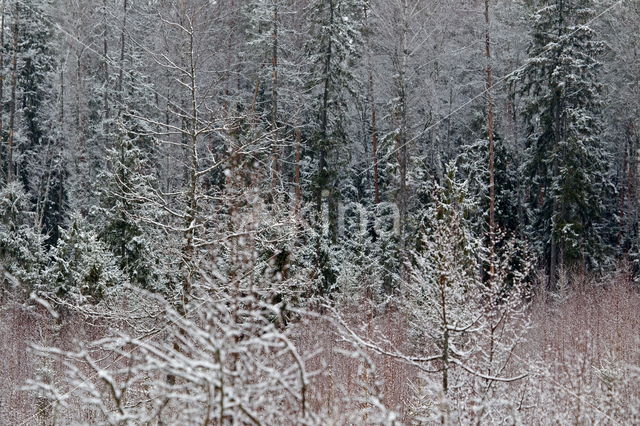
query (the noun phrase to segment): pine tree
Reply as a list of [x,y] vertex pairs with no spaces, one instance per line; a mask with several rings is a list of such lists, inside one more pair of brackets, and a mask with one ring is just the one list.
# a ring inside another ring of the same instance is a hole
[[[512,381],[520,379],[522,375],[513,378],[495,377],[503,374],[515,348],[522,338],[520,326],[526,322],[521,302],[527,294],[527,280],[531,271],[530,262],[521,255],[518,240],[497,237],[498,244],[494,247],[483,243],[482,233],[475,232],[478,206],[476,196],[470,192],[468,181],[459,179],[455,163],[449,163],[442,184],[436,184],[432,193],[430,207],[424,216],[421,237],[412,254],[405,306],[412,320],[413,337],[424,362],[436,363],[440,377],[441,391],[453,398],[462,391],[459,372],[463,370],[469,378],[481,379],[485,382],[480,392],[490,392],[490,381]],[[481,267],[495,248],[497,253],[494,259],[494,277],[489,283],[483,282]]]
[[317,167],[314,179],[314,198],[319,211],[325,198],[328,202],[329,236],[332,243],[337,242],[337,206],[339,198],[338,178],[340,170],[340,149],[344,149],[347,141],[345,117],[347,106],[347,96],[352,86],[354,77],[352,72],[354,65],[361,55],[361,45],[363,41],[363,16],[366,4],[365,0],[317,0],[312,4],[313,27],[313,38],[308,47],[313,65],[310,84],[313,94],[317,95],[315,106],[318,115],[315,123],[314,150],[317,154]]
[[[7,272],[17,279],[21,288],[14,289],[23,296],[28,296],[41,282],[44,271],[48,262],[47,252],[44,248],[44,235],[39,232],[34,225],[34,215],[29,197],[19,182],[15,181],[4,185],[0,191],[0,268],[6,268]],[[2,278],[3,282],[7,277],[6,276]]]
[[57,245],[52,249],[51,263],[45,272],[46,281],[43,290],[77,305],[88,303],[97,303],[106,295],[109,290],[125,284],[126,280],[117,266],[113,256],[103,243],[99,241],[96,233],[90,229],[86,222],[79,217],[75,217],[69,229],[61,232],[61,237]]
[[433,202],[425,217],[424,231],[418,247],[414,251],[410,268],[409,306],[416,325],[414,329],[419,340],[429,339],[433,341],[440,356],[433,358],[441,361],[440,370],[442,374],[442,390],[446,393],[449,386],[449,370],[462,355],[470,344],[469,331],[475,324],[480,305],[480,291],[482,284],[480,272],[481,261],[484,251],[481,240],[473,233],[469,213],[474,210],[473,199],[469,194],[466,182],[461,182],[456,179],[456,168],[449,164],[441,186],[437,185],[433,194]]
[[597,38],[595,31],[586,24],[593,13],[590,2],[571,0],[549,0],[533,17],[533,39],[529,48],[529,57],[522,75],[525,80],[524,91],[528,96],[528,104],[525,115],[528,124],[527,161],[524,168],[529,184],[528,203],[531,211],[529,228],[530,236],[544,260],[548,270],[550,288],[554,288],[559,265],[598,266],[604,254],[602,223],[605,210],[608,163],[608,156],[602,139],[599,115],[602,87],[598,79],[601,64],[597,59],[603,50],[603,44]]
[[148,290],[163,290],[163,280],[160,274],[161,254],[157,243],[161,237],[151,223],[160,221],[162,215],[154,203],[148,201],[153,199],[152,192],[155,180],[152,175],[149,157],[149,150],[154,141],[142,135],[151,133],[144,128],[144,123],[137,122],[129,114],[125,114],[121,121],[117,146],[108,151],[108,168],[98,178],[103,184],[100,190],[100,204],[95,215],[100,227],[99,237],[110,249],[117,260],[119,267],[129,278],[130,282]]
[[315,0],[311,5],[312,24],[310,31],[312,35],[307,45],[311,63],[311,70],[309,84],[309,92],[313,100],[313,120],[310,151],[312,162],[311,191],[316,210],[319,214],[317,222],[326,222],[326,231],[321,224],[314,242],[317,257],[314,263],[321,275],[317,278],[321,281],[316,287],[328,291],[334,289],[337,276],[334,247],[338,240],[338,212],[340,200],[340,180],[348,154],[346,150],[348,141],[346,119],[348,94],[352,92],[354,81],[353,69],[361,55],[363,38],[364,13],[367,2],[363,0]]
[[301,106],[304,98],[305,75],[303,70],[308,60],[304,52],[301,32],[297,28],[300,23],[296,22],[298,15],[295,2],[288,2],[280,0],[251,0],[244,9],[247,22],[247,38],[246,55],[251,59],[252,69],[247,74],[255,80],[250,101],[250,112],[260,118],[258,125],[262,126],[262,131],[269,146],[267,162],[270,166],[270,191],[287,189],[286,185],[293,177],[289,165],[292,160],[292,146],[295,142],[296,135],[300,136],[301,114]]
[[[494,135],[494,175],[495,197],[494,203],[495,209],[495,232],[501,231],[516,234],[520,231],[519,214],[519,203],[520,180],[517,169],[521,162],[517,156],[514,147],[506,142],[497,131]],[[474,225],[477,232],[488,232],[488,223],[487,216],[490,205],[490,195],[488,190],[489,176],[489,148],[487,139],[482,139],[464,147],[461,154],[455,159],[461,176],[469,182],[469,189],[473,196],[479,200],[477,215],[478,221]]]
[[16,168],[16,175],[30,194],[36,214],[36,224],[47,237],[48,245],[54,245],[59,235],[59,228],[65,219],[66,197],[65,181],[67,174],[62,157],[62,139],[55,118],[56,93],[53,87],[54,78],[57,67],[53,28],[46,16],[46,11],[52,6],[47,2],[30,1],[16,2],[12,16],[18,37],[16,57],[18,70],[17,81],[19,126],[16,130],[15,147],[15,163],[8,166]]
[[637,282],[640,278],[640,213],[639,168],[640,160],[640,4],[631,3],[626,7],[614,8],[610,17],[610,27],[621,29],[610,34],[603,34],[611,53],[605,66],[604,81],[608,82],[603,116],[606,124],[604,133],[611,144],[616,161],[617,177],[615,185],[619,195],[617,199],[620,223],[617,230],[616,240],[623,254],[628,254],[631,261],[634,278]]

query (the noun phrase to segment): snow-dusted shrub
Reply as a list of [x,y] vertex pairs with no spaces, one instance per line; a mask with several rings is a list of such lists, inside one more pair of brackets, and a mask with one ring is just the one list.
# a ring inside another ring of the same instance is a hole
[[0,190],[0,262],[8,274],[2,278],[18,293],[23,292],[26,296],[41,283],[42,277],[48,258],[44,245],[45,236],[34,227],[34,216],[30,209],[30,202],[27,194],[19,182],[12,182],[3,186]]
[[125,282],[125,278],[116,265],[113,256],[104,245],[98,239],[96,234],[84,224],[80,218],[76,218],[69,229],[61,232],[61,237],[56,246],[52,249],[50,266],[45,270],[46,282],[42,289],[45,292],[49,292],[58,297],[67,299],[78,305],[86,303],[96,303],[102,299],[107,289]]

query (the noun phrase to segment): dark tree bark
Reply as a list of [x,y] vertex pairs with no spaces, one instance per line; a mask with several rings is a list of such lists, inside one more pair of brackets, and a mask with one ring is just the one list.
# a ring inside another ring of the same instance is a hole
[[15,9],[15,14],[12,33],[13,39],[11,86],[11,95],[9,117],[9,131],[7,147],[7,181],[12,182],[14,173],[13,156],[14,135],[15,129],[16,101],[17,73],[17,55],[19,40],[19,29],[18,25],[19,19],[19,10],[16,2]]

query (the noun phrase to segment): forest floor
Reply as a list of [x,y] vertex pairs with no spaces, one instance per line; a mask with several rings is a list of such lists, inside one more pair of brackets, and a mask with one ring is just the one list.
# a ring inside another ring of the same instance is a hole
[[[525,339],[513,353],[513,371],[526,371],[530,376],[516,386],[513,391],[522,393],[518,423],[550,424],[583,423],[630,424],[638,420],[640,403],[640,293],[636,285],[613,282],[608,285],[577,285],[561,297],[538,295],[529,308],[530,327]],[[41,402],[30,392],[23,389],[27,381],[42,373],[55,380],[59,366],[44,371],[41,361],[29,349],[31,344],[71,348],[75,343],[95,339],[103,333],[98,328],[87,326],[82,320],[69,319],[60,327],[42,310],[5,301],[0,308],[0,425],[48,424]],[[416,367],[391,358],[378,355],[370,356],[376,369],[362,370],[360,361],[332,350],[324,350],[308,364],[308,371],[320,371],[312,380],[310,401],[317,406],[325,405],[326,410],[340,410],[341,398],[362,385],[362,378],[374,373],[382,402],[397,413],[401,421],[413,424],[412,411],[420,375]],[[376,329],[387,337],[387,343],[399,350],[410,350],[406,319],[397,312],[390,311],[375,316],[363,311],[351,317]],[[340,338],[330,322],[320,320],[309,323],[298,332],[296,339],[301,351],[309,353],[317,348],[334,348],[340,346]],[[75,419],[85,418],[79,405],[66,412]]]

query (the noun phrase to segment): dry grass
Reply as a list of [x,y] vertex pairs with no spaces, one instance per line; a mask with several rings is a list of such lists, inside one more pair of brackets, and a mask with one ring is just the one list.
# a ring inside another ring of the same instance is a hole
[[[317,353],[308,364],[308,370],[314,372],[311,387],[312,400],[316,410],[325,411],[334,418],[340,418],[339,411],[368,404],[362,398],[374,393],[379,397],[387,408],[401,414],[412,397],[410,383],[416,379],[418,372],[416,368],[393,358],[383,356],[366,351],[359,351],[341,338],[337,328],[333,322],[321,318],[306,323],[304,329],[297,337],[299,346],[304,353]],[[394,349],[409,352],[409,344],[406,334],[406,321],[395,310],[388,310],[373,316],[370,311],[366,310],[343,312],[351,325],[367,338],[384,342],[385,349]]]
[[[515,353],[513,369],[530,371],[529,379],[513,385],[513,395],[521,396],[516,419],[509,412],[509,421],[527,424],[635,424],[640,422],[640,297],[638,287],[617,276],[606,285],[593,285],[583,279],[559,301],[540,293],[529,308],[531,327],[524,342]],[[326,413],[328,418],[338,419],[347,406],[367,403],[352,397],[376,392],[387,407],[397,412],[404,423],[412,423],[411,405],[415,398],[415,386],[420,386],[417,369],[398,360],[365,352],[358,356],[353,347],[341,340],[334,324],[323,319],[314,319],[304,324],[296,339],[303,353],[309,354],[321,349],[317,355],[310,358],[307,368],[313,374],[309,391],[311,403],[316,411]],[[26,380],[49,369],[54,381],[59,374],[60,365],[45,365],[27,349],[30,343],[71,347],[74,341],[95,338],[101,332],[78,321],[69,320],[60,328],[43,312],[6,302],[0,311],[0,372],[4,381],[0,391],[0,424],[35,424],[50,422],[51,418],[36,415],[42,403],[32,394],[21,390]],[[346,309],[343,313],[350,323],[364,335],[378,340],[386,338],[385,346],[409,353],[415,348],[409,338],[406,318],[396,310],[390,309],[372,315],[370,309]],[[86,418],[80,406],[69,413],[77,420]],[[369,358],[375,366],[370,369],[362,356]]]
[[527,342],[521,349],[521,358],[528,361],[540,371],[539,379],[532,384],[532,400],[538,404],[531,409],[530,417],[565,423],[570,422],[577,424],[637,424],[640,420],[640,297],[637,287],[621,276],[604,285],[583,280],[569,294],[564,301],[549,303],[538,302],[532,306],[532,328]]
[[4,382],[0,389],[0,424],[19,424],[28,413],[32,413],[35,402],[35,398],[20,391],[21,387],[26,379],[35,375],[36,364],[28,352],[28,342],[40,340],[39,329],[40,318],[32,312],[25,311],[14,305],[2,309],[0,320],[0,373]]
[[[0,425],[64,424],[62,420],[55,421],[55,413],[52,407],[32,393],[24,390],[27,381],[37,378],[54,381],[60,376],[62,364],[43,360],[31,350],[31,345],[54,346],[64,349],[74,348],[81,342],[90,341],[104,334],[105,327],[91,325],[75,316],[65,317],[60,323],[50,316],[45,309],[32,306],[25,306],[8,300],[0,309],[0,373],[4,383],[0,387]],[[82,407],[79,403],[76,408],[67,412],[73,416],[76,421],[87,419]]]
[[[506,394],[511,393],[514,399],[510,405],[506,403],[504,415],[511,422],[529,424],[638,424],[640,419],[640,293],[637,285],[629,283],[623,275],[609,280],[606,284],[590,282],[586,279],[577,280],[572,289],[567,291],[562,300],[540,292],[528,309],[531,322],[525,341],[514,354],[511,373],[527,371],[531,374],[526,380],[506,386]],[[377,368],[376,377],[380,384],[381,398],[387,407],[396,411],[404,423],[412,423],[411,405],[415,397],[415,385],[420,386],[417,369],[398,360],[369,353]],[[357,361],[326,349],[314,364],[323,363],[327,366],[315,380],[316,402],[329,407],[340,406],[342,396],[356,392],[361,380]],[[368,310],[361,309],[348,315],[355,328],[359,325],[362,334],[387,339],[386,346],[408,352],[412,350],[406,327],[406,320],[397,312],[387,312],[372,319]],[[322,348],[335,348],[339,340],[334,329],[322,323],[310,326],[300,342],[314,342]],[[335,392],[336,387],[344,391],[340,394]]]

